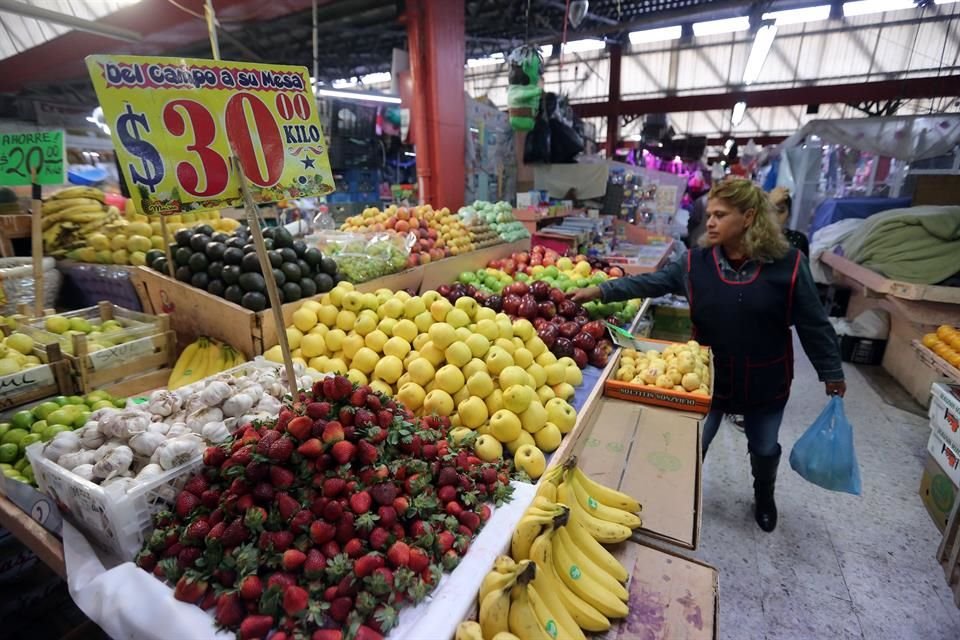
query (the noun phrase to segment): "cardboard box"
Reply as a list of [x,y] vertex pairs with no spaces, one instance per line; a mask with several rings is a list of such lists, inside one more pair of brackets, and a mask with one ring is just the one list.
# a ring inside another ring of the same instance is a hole
[[593,427],[581,450],[579,464],[583,471],[602,484],[616,488],[638,499],[643,508],[641,515],[643,526],[639,531],[644,535],[691,550],[696,549],[699,541],[701,509],[700,483],[702,459],[699,421],[693,415],[616,400],[605,400],[596,415]]
[[653,317],[654,321],[653,330],[656,333],[663,333],[686,336],[685,340],[689,340],[689,336],[692,335],[692,324],[689,307],[661,306],[653,306]]
[[[605,381],[605,395],[619,399],[660,406],[704,416],[709,413],[714,389],[713,358],[711,351],[709,364],[710,376],[710,395],[706,396],[617,380],[614,376],[618,367],[613,368],[611,376]],[[661,352],[673,342],[651,339],[642,339],[634,338],[632,348],[644,351],[654,349]],[[623,346],[623,342],[617,341]]]
[[943,440],[955,451],[960,451],[960,385],[940,383],[934,383],[931,389],[931,403],[928,412],[931,428],[937,431]]
[[960,485],[960,453],[955,449],[946,443],[944,439],[940,435],[938,430],[933,430],[928,443],[927,449],[930,454],[951,481],[956,485]]
[[61,515],[54,501],[48,496],[42,493],[32,486],[0,476],[0,492],[25,513],[51,533],[61,536],[62,524]]
[[935,524],[942,533],[945,529],[960,489],[947,475],[940,467],[936,460],[928,453],[925,458],[925,462],[919,490],[919,494],[923,503]]

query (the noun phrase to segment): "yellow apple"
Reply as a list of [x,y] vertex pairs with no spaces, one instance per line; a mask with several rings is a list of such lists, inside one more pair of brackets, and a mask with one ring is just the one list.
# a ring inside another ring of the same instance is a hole
[[582,371],[576,366],[568,367],[565,370],[564,382],[575,387],[580,386],[583,382]]
[[513,322],[513,335],[525,342],[531,339],[536,333],[534,328],[530,321],[526,319],[519,319]]
[[546,403],[547,416],[548,422],[552,423],[557,426],[562,434],[565,434],[572,430],[577,418],[576,412],[571,405],[561,398],[553,398]]
[[471,352],[473,358],[481,358],[486,354],[490,347],[491,343],[483,334],[477,333],[472,333],[465,341],[466,344]]
[[454,327],[447,323],[443,322],[437,322],[430,327],[428,331],[430,339],[439,349],[443,350],[455,342],[457,338]]
[[496,321],[489,319],[478,320],[476,324],[476,333],[480,334],[490,342],[492,342],[499,338],[499,331]]
[[533,435],[537,447],[546,453],[554,452],[559,446],[562,440],[563,435],[557,425],[548,422],[544,427]]
[[536,358],[548,350],[545,344],[537,335],[525,342],[525,347],[532,355],[535,359]]
[[575,391],[573,387],[569,383],[561,382],[563,383],[551,386],[556,396],[564,400],[569,401],[574,397]]
[[535,362],[545,367],[553,363],[557,363],[557,358],[551,351],[545,351],[539,355],[535,357]]
[[545,368],[534,362],[529,365],[526,369],[526,373],[534,379],[534,388],[539,388],[546,384],[547,375]]
[[474,298],[467,296],[463,296],[456,300],[455,304],[455,308],[464,312],[467,314],[470,319],[474,318],[479,308],[479,304]]
[[516,384],[509,387],[503,390],[503,402],[505,409],[513,412],[519,415],[528,409],[535,396],[533,389],[525,385]]
[[431,341],[428,341],[419,348],[422,357],[428,360],[434,367],[438,367],[444,362],[445,358],[444,351]]
[[423,404],[424,414],[430,414],[435,413],[442,416],[449,416],[454,411],[454,402],[451,396],[444,391],[437,389],[432,389],[426,395]]
[[459,445],[468,437],[473,435],[474,431],[465,427],[457,427],[450,430],[449,434],[453,440],[455,445]]
[[438,387],[449,394],[454,394],[464,387],[465,381],[462,371],[458,368],[452,365],[445,365],[437,371],[435,377]]
[[401,319],[394,325],[392,335],[403,339],[412,344],[419,334],[419,331],[416,325],[412,320],[406,319]]
[[403,373],[403,364],[401,360],[395,356],[385,356],[377,362],[374,371],[374,376],[378,379],[382,380],[388,384],[392,384],[398,380]]
[[444,322],[447,315],[452,309],[453,307],[450,302],[445,299],[441,298],[431,304],[429,310],[431,315],[436,322]]
[[545,408],[538,400],[530,401],[530,403],[526,410],[519,414],[522,426],[525,430],[531,433],[535,433],[543,427],[547,421],[547,413]]
[[565,374],[566,368],[561,362],[554,362],[556,363],[549,364],[545,366],[547,384],[556,385],[565,381]]
[[420,409],[425,399],[425,392],[421,386],[413,382],[408,382],[399,387],[396,398],[412,411]]
[[535,445],[526,444],[519,447],[514,455],[515,465],[529,476],[532,480],[536,480],[545,472],[546,462],[545,457],[542,451]]
[[351,361],[351,366],[367,375],[374,371],[380,359],[380,355],[376,352],[368,347],[364,346],[357,351]]
[[516,439],[505,443],[508,450],[513,456],[519,448],[524,445],[535,445],[535,440],[533,435],[525,431],[522,430]]
[[426,333],[434,323],[434,320],[429,311],[425,311],[414,317],[414,322],[418,330],[422,333]]
[[410,362],[407,368],[411,380],[421,386],[427,385],[430,381],[434,379],[435,373],[435,369],[432,363],[424,357],[420,357]]
[[466,327],[470,322],[470,317],[467,312],[459,308],[454,308],[447,312],[445,319],[446,323],[456,328]]
[[499,338],[494,341],[494,345],[500,348],[505,351],[512,356],[516,349],[516,345],[512,341],[511,339],[503,338]]
[[485,360],[488,370],[495,375],[499,375],[501,371],[514,364],[512,356],[500,347],[494,346],[487,353]]
[[494,383],[492,379],[486,371],[478,371],[467,378],[466,386],[470,393],[474,396],[485,399],[494,389]]
[[470,362],[473,356],[470,348],[465,342],[457,341],[449,345],[444,352],[447,363],[456,367],[461,368]]
[[462,368],[465,379],[468,379],[476,373],[481,372],[487,373],[487,366],[483,360],[475,357]]
[[522,430],[521,422],[516,414],[506,409],[501,409],[494,413],[490,418],[491,433],[501,442],[506,443],[514,440],[519,437]]
[[498,381],[501,389],[505,390],[509,387],[516,385],[526,385],[527,381],[527,372],[522,368],[516,365],[512,365],[504,368],[499,374]]
[[[474,451],[479,458],[486,462],[494,462],[501,459],[503,455],[503,448],[500,442],[491,435],[485,434],[479,436],[474,446]],[[533,469],[537,468],[533,464]]]
[[392,337],[387,340],[383,347],[383,353],[386,355],[393,355],[403,360],[411,350],[411,346],[407,341],[402,338],[396,337]]
[[368,347],[379,353],[383,353],[384,347],[389,337],[383,332],[377,329],[376,329],[364,335],[364,344]]
[[501,389],[495,388],[485,399],[489,414],[491,415],[504,408],[503,401],[503,395]]
[[408,320],[412,320],[422,313],[426,311],[426,306],[422,298],[418,296],[414,296],[404,302],[403,315]]
[[534,364],[534,357],[530,351],[524,347],[516,348],[513,354],[515,363],[526,370],[530,365]]
[[545,405],[548,401],[556,397],[554,390],[549,386],[545,385],[538,387],[536,392],[539,399],[541,403]]
[[482,425],[488,419],[488,414],[486,406],[482,398],[471,396],[458,404],[458,414],[463,425],[474,429]]

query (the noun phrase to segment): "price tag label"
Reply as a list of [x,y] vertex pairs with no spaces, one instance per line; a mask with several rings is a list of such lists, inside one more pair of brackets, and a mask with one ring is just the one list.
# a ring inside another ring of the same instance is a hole
[[0,377],[0,408],[4,408],[21,392],[27,389],[51,385],[56,382],[50,365],[41,365],[23,371]]
[[128,56],[90,56],[85,60],[110,129],[121,168],[139,212],[173,215],[180,212],[243,206],[239,178],[231,165],[231,155],[236,155],[258,203],[330,194],[335,189],[328,154],[307,69],[302,67],[191,59]]
[[65,183],[65,146],[63,130],[0,133],[0,186],[22,186],[32,184],[32,170],[36,171],[37,183],[43,185],[60,185]]
[[146,337],[115,346],[99,350],[89,354],[90,365],[93,370],[100,370],[117,366],[125,363],[129,363],[139,357],[152,354],[154,350],[153,337]]

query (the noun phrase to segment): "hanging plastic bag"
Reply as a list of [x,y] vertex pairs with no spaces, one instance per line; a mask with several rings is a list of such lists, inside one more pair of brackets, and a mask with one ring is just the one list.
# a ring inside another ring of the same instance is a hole
[[860,495],[862,490],[859,468],[854,448],[852,427],[845,415],[842,398],[833,395],[826,407],[815,421],[794,445],[790,455],[790,466],[806,480],[825,489]]

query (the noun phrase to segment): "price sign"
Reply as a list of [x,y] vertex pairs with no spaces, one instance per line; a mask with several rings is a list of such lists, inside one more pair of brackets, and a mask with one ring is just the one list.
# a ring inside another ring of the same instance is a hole
[[62,129],[42,131],[7,133],[0,133],[0,186],[22,186],[32,184],[32,172],[36,171],[37,183],[43,185],[60,185],[66,183],[64,158],[65,154],[64,133]]
[[300,67],[203,60],[130,56],[89,56],[86,61],[120,161],[120,165],[137,209],[143,213],[175,214],[184,211],[243,206],[239,177],[231,168],[231,156],[236,154],[257,203],[329,194],[335,189],[328,154],[307,69]]

